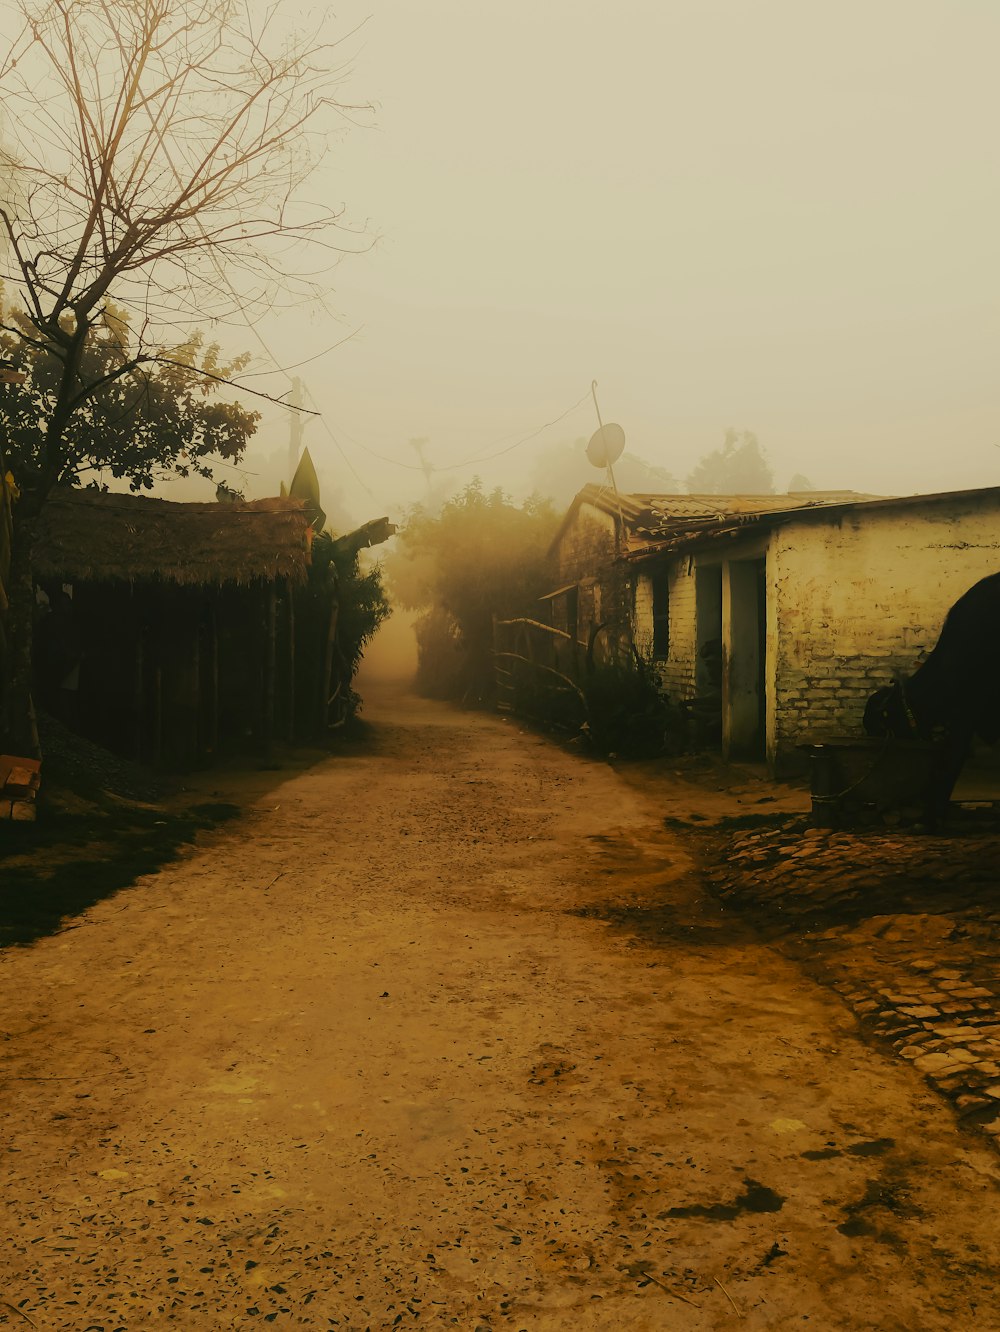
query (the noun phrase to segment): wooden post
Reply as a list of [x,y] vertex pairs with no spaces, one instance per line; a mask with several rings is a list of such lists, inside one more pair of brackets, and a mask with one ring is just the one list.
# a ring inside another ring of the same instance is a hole
[[286,581],[287,588],[288,628],[288,680],[287,703],[287,726],[286,737],[289,743],[293,743],[296,737],[296,719],[295,715],[296,699],[296,673],[295,611],[294,588],[291,578]]
[[334,652],[339,615],[339,598],[337,588],[335,584],[331,590],[331,600],[324,654],[323,668],[321,672],[318,723],[320,737],[325,736],[328,725]]
[[275,706],[277,591],[276,583],[273,579],[266,587],[265,593],[266,607],[266,638],[264,664],[263,737],[264,752],[266,757],[270,757],[274,738]]
[[162,760],[163,722],[162,693],[162,663],[157,659],[154,675],[154,712],[153,721],[154,725],[153,750],[153,757],[154,765],[159,766]]
[[192,743],[193,760],[196,765],[200,759],[202,751],[200,715],[201,707],[201,640],[200,609],[194,621],[192,660],[190,666],[188,701],[189,731]]
[[141,762],[143,753],[144,693],[143,688],[144,666],[144,656],[143,627],[139,624],[136,635],[133,690],[134,708],[134,737],[133,748],[135,762]]
[[20,756],[38,759],[41,755],[32,694],[32,657],[35,592],[31,566],[31,554],[36,528],[36,519],[23,516],[14,524],[8,590],[8,647],[3,694],[4,714],[0,721],[0,727],[12,752]]
[[209,750],[214,756],[218,750],[219,730],[219,650],[217,593],[213,592],[209,623],[210,633],[210,663],[208,741]]

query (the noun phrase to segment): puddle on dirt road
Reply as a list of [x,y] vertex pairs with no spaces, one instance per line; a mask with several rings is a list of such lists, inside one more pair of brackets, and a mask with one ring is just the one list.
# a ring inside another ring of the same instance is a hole
[[870,1157],[882,1155],[891,1148],[895,1146],[895,1140],[891,1138],[881,1138],[874,1140],[859,1142],[842,1149],[833,1146],[822,1149],[802,1151],[801,1156],[807,1160],[826,1160],[846,1155],[857,1157]]
[[847,1215],[847,1219],[835,1228],[838,1232],[848,1237],[861,1237],[872,1238],[891,1245],[902,1243],[896,1234],[880,1225],[870,1214],[887,1213],[894,1217],[903,1219],[919,1215],[918,1211],[909,1200],[909,1190],[898,1180],[876,1179],[867,1181],[864,1195],[855,1202],[845,1204],[843,1209]]
[[779,1212],[783,1206],[786,1199],[773,1190],[757,1181],[748,1178],[743,1181],[744,1191],[730,1203],[694,1204],[669,1208],[663,1215],[671,1217],[700,1217],[712,1220],[730,1221],[745,1213],[761,1214]]

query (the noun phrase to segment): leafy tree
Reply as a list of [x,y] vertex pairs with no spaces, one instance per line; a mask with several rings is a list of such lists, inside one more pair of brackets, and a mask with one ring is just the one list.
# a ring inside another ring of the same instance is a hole
[[[10,578],[8,715],[23,724],[30,715],[31,548],[36,520],[53,486],[86,467],[103,465],[104,443],[73,424],[116,380],[124,380],[124,404],[139,409],[135,388],[145,367],[176,367],[212,382],[226,377],[210,347],[165,348],[162,328],[263,310],[283,291],[316,292],[326,267],[303,253],[301,243],[314,241],[326,255],[335,250],[341,211],[303,197],[303,187],[320,155],[331,119],[348,111],[334,96],[336,74],[328,45],[280,32],[277,7],[259,16],[236,0],[13,0],[15,38],[0,71],[7,139],[0,151],[0,275],[23,313],[3,320],[5,334],[37,359],[40,419],[33,447],[11,461],[20,496],[15,506]],[[144,487],[157,468],[209,466],[199,436],[168,425],[152,459],[123,447],[114,456],[121,475]],[[241,417],[222,411],[214,421],[215,445],[233,456],[246,438]],[[132,336],[116,339],[113,299],[131,312]],[[12,740],[23,753],[34,740],[24,724]]]
[[296,695],[306,700],[307,732],[321,734],[352,719],[362,704],[352,685],[364,650],[390,612],[378,564],[362,569],[360,551],[386,540],[395,530],[385,517],[337,537],[325,525],[326,517],[319,478],[308,448],[303,450],[287,489],[283,482],[280,490],[302,500],[314,526],[307,586],[298,597],[296,615]]
[[[67,420],[54,484],[71,485],[104,472],[117,479],[127,478],[133,490],[150,489],[158,478],[168,474],[212,476],[212,459],[237,462],[258,425],[260,413],[217,398],[221,387],[248,364],[248,355],[224,363],[218,344],[208,344],[200,331],[160,361],[132,366],[127,373],[115,374],[122,356],[128,356],[132,340],[128,312],[108,301],[99,321],[92,326],[81,349],[81,376],[98,386]],[[0,336],[0,359],[24,375],[23,382],[6,386],[0,398],[0,414],[5,430],[7,464],[21,489],[27,488],[44,463],[47,430],[62,368],[59,360],[13,330],[33,327],[24,311],[7,310]]]
[[686,480],[688,491],[694,494],[774,494],[773,473],[754,433],[746,430],[739,432],[730,428],[726,433],[723,446],[707,454],[699,461]]
[[298,599],[297,614],[300,652],[298,684],[304,698],[318,698],[317,731],[321,734],[352,719],[361,708],[361,699],[352,685],[365,648],[391,611],[384,591],[380,565],[361,568],[358,552],[347,537],[338,540],[327,530],[314,537],[307,586]]
[[483,701],[492,694],[493,618],[536,612],[535,600],[546,588],[545,556],[558,521],[550,503],[532,498],[517,506],[499,489],[486,493],[478,477],[434,515],[418,505],[400,531],[397,550],[385,560],[386,573],[394,599],[404,608],[424,612],[417,624],[419,686],[430,694]]

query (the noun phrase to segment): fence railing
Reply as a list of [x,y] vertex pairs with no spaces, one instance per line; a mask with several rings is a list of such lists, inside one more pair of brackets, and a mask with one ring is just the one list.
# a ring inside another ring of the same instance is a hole
[[581,682],[587,648],[571,634],[535,620],[525,617],[494,621],[494,656],[498,710],[537,719],[541,716],[548,720],[565,715],[565,720],[578,724],[588,720],[588,704]]

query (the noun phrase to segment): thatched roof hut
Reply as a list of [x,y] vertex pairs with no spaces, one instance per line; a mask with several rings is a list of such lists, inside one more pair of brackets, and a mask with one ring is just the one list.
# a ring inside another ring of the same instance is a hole
[[128,583],[155,582],[186,586],[246,585],[259,580],[305,582],[312,529],[302,500],[277,497],[248,502],[178,503],[144,496],[83,490],[59,490],[50,498],[41,516],[33,556],[35,579],[95,583]]

